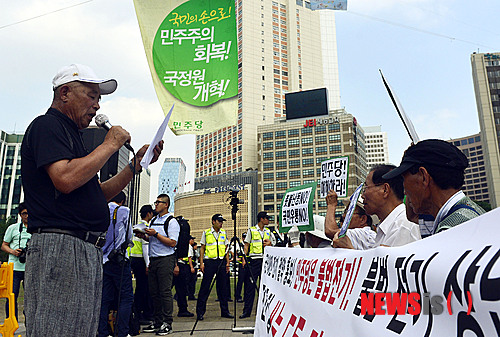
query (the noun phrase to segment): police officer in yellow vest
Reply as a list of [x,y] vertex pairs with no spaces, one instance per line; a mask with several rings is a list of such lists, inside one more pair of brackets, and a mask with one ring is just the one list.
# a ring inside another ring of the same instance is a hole
[[[187,293],[190,274],[194,272],[193,262],[192,260],[194,252],[190,244],[187,257],[179,258],[177,262],[178,275],[174,276],[174,283],[176,290],[178,310],[178,317],[192,317],[195,315],[193,313],[188,311]],[[194,239],[194,237],[190,235],[190,240]]]
[[145,237],[136,228],[143,228],[148,225],[149,221],[153,218],[153,209],[151,205],[143,205],[139,212],[142,220],[134,227],[134,233],[133,242],[134,246],[129,249],[131,268],[136,280],[136,284],[133,304],[136,311],[139,315],[140,323],[145,325],[150,324],[153,318],[153,312],[151,297],[150,299],[147,271],[147,267],[149,264],[149,242],[140,237]]
[[244,249],[246,258],[243,263],[244,268],[246,269],[244,287],[244,307],[242,315],[239,316],[240,320],[251,316],[255,294],[257,278],[260,278],[262,267],[264,247],[274,245],[275,240],[270,231],[266,226],[269,225],[269,217],[267,212],[259,212],[257,216],[258,224],[252,227],[248,230],[244,242],[245,244]]
[[226,253],[226,249],[229,243],[225,230],[221,228],[225,220],[220,213],[212,216],[212,227],[203,232],[200,241],[201,246],[200,251],[200,269],[203,273],[203,277],[198,296],[196,311],[198,320],[203,320],[206,309],[206,302],[210,293],[210,285],[215,274],[216,278],[216,287],[221,313],[221,317],[230,318],[235,318],[230,313],[228,307],[228,300],[225,288],[228,287],[226,274],[229,273],[229,258]]

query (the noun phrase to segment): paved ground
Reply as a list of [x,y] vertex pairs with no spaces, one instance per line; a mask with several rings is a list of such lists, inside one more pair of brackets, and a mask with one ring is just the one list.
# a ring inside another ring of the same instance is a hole
[[[203,337],[254,336],[252,332],[233,332],[232,329],[234,326],[234,319],[220,318],[220,312],[219,303],[215,301],[216,297],[215,286],[207,303],[207,311],[203,321],[199,321],[192,336]],[[176,303],[174,303],[174,311],[173,336],[190,336],[190,334],[195,322],[195,317],[191,318],[181,318],[177,317],[177,310]],[[257,301],[255,299],[252,317],[244,319],[239,319],[238,316],[242,314],[243,307],[243,303],[236,303],[236,313],[237,317],[236,322],[236,327],[239,328],[249,327],[253,328],[255,323],[255,314]],[[21,315],[19,324],[19,328],[16,332],[14,336],[18,336],[25,337],[24,317]],[[196,301],[188,301],[188,311],[195,312]],[[0,317],[5,317],[4,311],[5,305],[4,298],[0,302]],[[20,313],[23,309],[23,290],[18,301]],[[229,309],[232,315],[234,313],[234,302],[229,302]],[[140,336],[148,337],[156,335],[153,333],[141,333]],[[199,279],[198,286],[202,282]]]
[[[203,321],[198,323],[193,333],[193,336],[202,337],[218,337],[241,336],[253,336],[253,332],[240,332],[242,331],[234,332],[232,330],[234,322],[228,319],[209,319],[208,317]],[[193,329],[194,321],[183,318],[179,318],[174,320],[172,336],[190,336],[191,330]],[[237,319],[237,328],[253,328],[254,324],[254,317],[253,317],[242,320]],[[16,331],[15,336],[19,336],[26,337],[24,323],[21,323],[19,329]],[[155,336],[155,333],[140,333],[140,336],[148,337],[149,336]]]

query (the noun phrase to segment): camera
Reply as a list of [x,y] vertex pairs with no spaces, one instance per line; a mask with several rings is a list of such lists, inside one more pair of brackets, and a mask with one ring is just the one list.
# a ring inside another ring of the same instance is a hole
[[26,248],[20,248],[21,250],[21,252],[19,256],[18,255],[19,262],[24,263],[26,262]]
[[126,252],[121,249],[114,249],[109,253],[108,258],[111,261],[118,264],[122,264],[129,260],[128,259],[125,254],[125,253]]

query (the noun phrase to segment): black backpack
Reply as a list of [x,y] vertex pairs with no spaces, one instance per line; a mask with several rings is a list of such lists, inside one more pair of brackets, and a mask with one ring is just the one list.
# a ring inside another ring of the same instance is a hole
[[[177,258],[183,258],[188,256],[189,249],[190,233],[190,226],[188,220],[180,216],[175,217],[175,218],[179,224],[180,228],[179,236],[177,241],[176,248],[176,252]],[[174,216],[169,216],[165,222],[164,227],[165,232],[168,237],[168,224],[173,217]]]

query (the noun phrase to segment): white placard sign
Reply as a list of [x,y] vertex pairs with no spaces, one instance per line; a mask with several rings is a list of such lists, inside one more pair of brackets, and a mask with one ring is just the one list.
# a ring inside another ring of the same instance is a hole
[[331,248],[313,249],[302,249],[266,247],[264,254],[254,335],[259,337],[270,336],[325,337],[393,336],[432,337],[457,336],[498,336],[500,332],[500,234],[498,228],[499,208],[488,213],[436,235],[399,247],[379,247],[364,251]]
[[311,196],[312,187],[307,187],[307,188],[290,192],[284,195],[284,199],[282,205],[282,213],[281,226],[283,227],[302,226],[309,225],[309,200]]
[[338,197],[346,197],[347,195],[348,174],[349,160],[348,155],[343,157],[339,157],[328,160],[321,163],[320,196],[321,198],[325,198],[329,190],[333,189],[337,193]]

